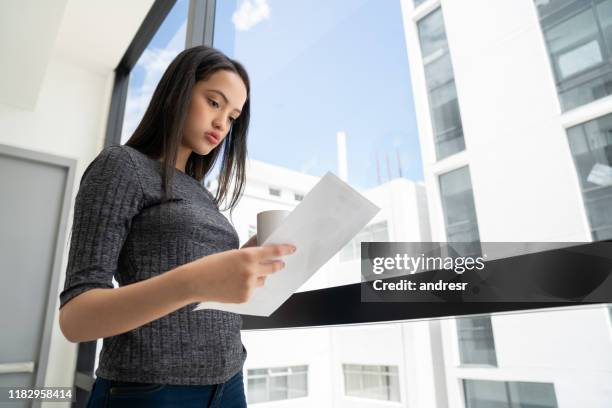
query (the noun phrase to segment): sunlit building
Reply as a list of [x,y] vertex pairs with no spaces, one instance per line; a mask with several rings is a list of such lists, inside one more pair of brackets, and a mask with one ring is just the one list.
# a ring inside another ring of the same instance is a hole
[[[611,238],[612,231],[612,138],[612,110],[611,87],[612,1],[568,0],[456,1],[402,0],[402,12],[416,109],[433,240],[446,241],[516,242],[586,242]],[[443,375],[445,387],[435,391],[448,397],[441,406],[456,407],[511,406],[523,407],[608,406],[611,402],[612,365],[610,316],[607,307],[442,320],[440,336],[444,351]]]

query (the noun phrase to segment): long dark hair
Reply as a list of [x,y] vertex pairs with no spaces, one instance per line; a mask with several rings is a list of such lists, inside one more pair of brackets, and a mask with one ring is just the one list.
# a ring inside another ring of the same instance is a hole
[[140,123],[126,144],[153,158],[158,159],[162,157],[162,179],[164,193],[168,194],[172,187],[172,180],[179,146],[182,140],[183,130],[194,85],[199,81],[206,80],[217,71],[224,70],[233,72],[240,76],[246,87],[247,98],[240,115],[233,123],[226,138],[207,155],[202,155],[192,152],[187,161],[185,173],[200,182],[212,169],[222,149],[223,152],[215,201],[218,207],[227,197],[232,186],[232,196],[225,209],[233,210],[237,203],[244,188],[245,178],[245,165],[247,153],[247,138],[250,116],[250,84],[247,72],[241,64],[213,48],[206,46],[197,46],[185,50],[178,55],[167,68],[155,90],[148,107]]

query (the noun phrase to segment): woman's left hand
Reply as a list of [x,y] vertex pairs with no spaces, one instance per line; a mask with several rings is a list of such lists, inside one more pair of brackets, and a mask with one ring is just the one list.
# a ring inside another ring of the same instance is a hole
[[240,249],[245,248],[257,246],[257,235],[253,235]]

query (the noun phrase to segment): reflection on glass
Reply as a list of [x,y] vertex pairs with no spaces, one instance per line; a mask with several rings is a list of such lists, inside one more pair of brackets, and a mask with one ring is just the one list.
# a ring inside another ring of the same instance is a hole
[[568,129],[568,140],[582,189],[583,198],[594,241],[612,239],[612,114],[605,116]]
[[497,407],[524,408],[557,408],[557,401],[553,384],[543,383],[519,382],[485,381],[479,380],[463,380],[465,394],[466,408],[493,408]]
[[308,366],[302,366],[282,367],[258,369],[251,369],[247,370],[247,398],[249,403],[284,400],[308,396]]
[[612,0],[595,1],[571,0],[554,0],[548,1],[534,0],[538,10],[541,24],[557,84],[557,88],[563,110],[569,110],[612,94]]
[[473,195],[468,167],[467,166],[456,170],[451,171],[440,176],[440,192],[445,218],[445,224],[448,242],[473,242],[474,246],[467,250],[470,254],[463,254],[464,256],[480,254],[479,238],[479,234]]
[[178,0],[135,65],[130,74],[121,139],[121,144],[125,143],[131,136],[144,114],[157,84],[167,67],[177,54],[185,49],[187,19],[189,4],[189,0]]
[[436,155],[438,160],[465,149],[461,118],[454,79],[454,75],[447,42],[442,9],[438,9],[422,19],[418,23],[419,35],[425,70],[426,83],[429,95],[429,101],[435,138]]
[[490,317],[475,317],[473,318],[461,318],[457,320],[457,328],[459,343],[460,358],[461,364],[478,364],[496,366],[497,362],[495,350],[495,344]]
[[345,395],[369,399],[374,399],[390,401],[400,401],[398,372],[398,368],[394,366],[360,365],[358,364],[343,364],[343,368],[345,389]]

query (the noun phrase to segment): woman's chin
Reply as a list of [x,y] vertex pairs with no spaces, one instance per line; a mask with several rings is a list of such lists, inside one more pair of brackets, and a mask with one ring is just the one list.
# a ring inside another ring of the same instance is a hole
[[193,149],[193,152],[199,155],[208,155],[214,148],[215,147],[210,145],[207,145],[203,146],[198,146],[197,148]]

